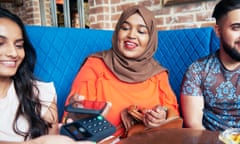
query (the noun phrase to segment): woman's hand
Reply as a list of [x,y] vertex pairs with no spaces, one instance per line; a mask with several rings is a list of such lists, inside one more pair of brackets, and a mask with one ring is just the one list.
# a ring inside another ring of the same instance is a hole
[[[93,116],[88,114],[84,114],[70,113],[70,111],[67,115],[67,116],[64,122],[66,123],[70,123],[76,120],[84,118],[91,116]],[[81,95],[76,94],[72,96],[69,101],[69,104],[76,102],[80,102],[85,100],[85,97]],[[80,107],[81,107],[81,105],[77,105]],[[77,106],[76,104],[75,106]]]
[[32,140],[30,140],[24,143],[27,144],[96,144],[95,142],[85,141],[78,141],[80,142],[75,141],[72,139],[66,136],[60,135],[44,135],[46,136],[42,136]]
[[165,107],[158,105],[156,106],[152,109],[148,109],[144,111],[144,113],[143,122],[146,127],[152,128],[160,126],[163,121],[166,120],[167,116],[167,109]]
[[74,95],[70,98],[69,103],[80,102],[84,100],[85,100],[85,96],[80,95],[76,94]]
[[121,112],[121,119],[124,126],[126,132],[135,124],[134,121],[135,121],[132,116],[129,115],[127,108],[125,109]]
[[[91,114],[87,114],[87,113],[85,114],[81,113],[79,114],[75,113],[71,113],[69,112],[67,117],[65,121],[65,123],[69,123],[74,121],[75,120],[76,120],[89,117],[94,116]],[[85,100],[85,96],[80,95],[76,94],[72,96],[69,101],[69,104],[74,103],[74,107],[78,107],[81,108],[84,106],[80,104],[82,103],[81,102]],[[106,106],[101,113],[101,114],[104,118],[108,113],[110,110],[112,105],[111,102],[106,102],[107,104]]]

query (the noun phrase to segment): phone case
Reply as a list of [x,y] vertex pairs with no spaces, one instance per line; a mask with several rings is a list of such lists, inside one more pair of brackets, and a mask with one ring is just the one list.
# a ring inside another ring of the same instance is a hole
[[85,114],[93,114],[97,115],[101,114],[103,110],[104,110],[107,105],[107,103],[102,101],[84,101],[80,103],[82,104],[86,107],[79,107],[77,108],[73,106],[74,104],[75,103],[71,104],[70,104],[65,107],[65,111],[74,113]]

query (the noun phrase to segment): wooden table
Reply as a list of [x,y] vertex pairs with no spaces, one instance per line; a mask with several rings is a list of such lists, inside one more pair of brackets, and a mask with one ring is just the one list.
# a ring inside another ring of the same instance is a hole
[[170,129],[161,129],[156,131],[152,131],[147,133],[139,133],[131,136],[127,138],[123,139],[118,143],[120,144],[223,144],[218,138],[219,132],[214,132],[206,130],[199,130],[187,128],[179,128],[177,129],[174,128]]

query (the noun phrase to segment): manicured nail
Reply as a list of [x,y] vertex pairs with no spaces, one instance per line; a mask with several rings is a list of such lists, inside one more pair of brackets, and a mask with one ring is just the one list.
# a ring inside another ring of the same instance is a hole
[[78,101],[79,99],[80,101],[85,99],[85,97],[81,95],[78,95],[77,99],[78,97]]

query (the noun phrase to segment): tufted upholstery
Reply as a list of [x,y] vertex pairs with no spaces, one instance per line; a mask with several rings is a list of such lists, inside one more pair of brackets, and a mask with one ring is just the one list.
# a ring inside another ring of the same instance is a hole
[[[26,29],[29,35],[31,41],[37,52],[37,63],[35,69],[35,75],[44,81],[53,81],[55,85],[58,97],[59,120],[62,118],[64,103],[71,87],[71,84],[85,58],[91,53],[104,50],[111,48],[111,43],[112,31],[87,29],[65,28],[48,27],[38,26],[26,26]],[[219,42],[214,33],[213,28],[196,28],[192,29],[173,30],[163,31],[159,31],[159,38],[158,49],[154,57],[165,67],[169,69],[170,81],[172,87],[176,94],[178,99],[179,99],[180,84],[184,73],[188,65],[192,63],[194,60],[213,52],[218,48]]]
[[216,51],[219,47],[219,40],[216,36],[214,30],[211,28],[195,28],[193,29],[172,30],[166,31],[160,31],[158,34],[158,49],[155,55],[155,57],[159,62],[160,63],[169,70],[170,80],[171,85],[179,101],[180,88],[181,82],[184,74],[187,68],[191,63],[199,58],[207,55]]

